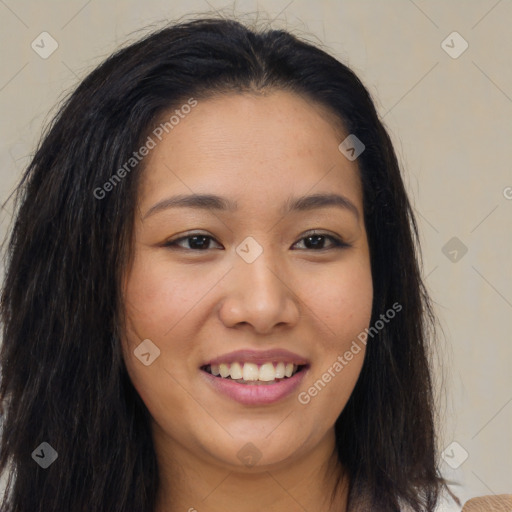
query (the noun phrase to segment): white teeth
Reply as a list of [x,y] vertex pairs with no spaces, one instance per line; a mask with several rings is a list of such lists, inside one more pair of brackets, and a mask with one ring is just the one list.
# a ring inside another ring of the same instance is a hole
[[271,381],[275,380],[276,376],[276,371],[273,364],[269,362],[262,365],[259,370],[259,380],[264,381]]
[[[256,364],[250,363],[245,363],[243,367],[242,374],[242,376],[243,380],[248,381],[255,381],[259,379],[259,372],[258,367]],[[231,370],[231,373],[233,373],[233,370]],[[233,375],[232,378],[234,378]]]
[[210,365],[211,374],[225,378],[231,377],[232,380],[257,381],[261,381],[268,382],[287,377],[291,377],[297,370],[298,366],[292,363],[279,362],[275,364],[270,361],[259,366],[253,363],[245,363],[241,364],[237,362],[230,364],[223,363]]
[[226,364],[220,364],[219,366],[219,370],[221,377],[225,378],[229,376],[230,374],[230,369],[228,365]]
[[276,366],[275,375],[276,378],[284,378],[285,376],[285,365],[283,362],[279,362]]
[[231,364],[230,373],[231,377],[233,380],[242,379],[243,377],[242,368],[238,362],[236,362]]

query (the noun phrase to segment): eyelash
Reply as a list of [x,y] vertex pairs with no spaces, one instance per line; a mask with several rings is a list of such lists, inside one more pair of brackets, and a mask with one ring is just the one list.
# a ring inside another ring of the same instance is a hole
[[[310,237],[320,236],[331,240],[334,246],[330,248],[314,249],[303,249],[317,252],[321,252],[329,250],[352,247],[338,237],[337,237],[320,232],[313,232],[307,234],[298,241],[301,241]],[[178,245],[178,243],[195,237],[202,237],[206,239],[215,240],[213,237],[200,233],[193,233],[165,243],[164,246],[171,249],[178,249],[196,252],[205,252],[211,249],[197,249],[185,248]]]

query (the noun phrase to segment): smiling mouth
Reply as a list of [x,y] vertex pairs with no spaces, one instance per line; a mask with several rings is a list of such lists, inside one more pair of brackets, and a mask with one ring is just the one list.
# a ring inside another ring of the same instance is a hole
[[[233,378],[230,370],[226,376],[222,376],[219,371],[219,366],[216,365],[212,372],[212,365],[204,365],[200,369],[221,380],[227,380],[241,384],[250,385],[270,385],[275,384],[284,380],[287,380],[305,369],[309,365],[294,365],[290,373],[289,369],[284,375],[278,371],[272,374],[272,371],[259,373],[259,368],[251,372],[245,372],[246,381],[244,378]],[[241,375],[242,365],[233,370],[235,376]],[[283,375],[282,377],[278,377],[275,375]],[[227,374],[224,370],[222,373]]]

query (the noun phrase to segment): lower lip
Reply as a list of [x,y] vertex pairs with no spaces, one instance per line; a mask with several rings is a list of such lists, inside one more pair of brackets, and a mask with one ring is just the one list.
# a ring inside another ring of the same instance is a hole
[[292,393],[301,383],[309,367],[305,366],[302,370],[298,372],[291,377],[272,384],[255,385],[238,383],[229,379],[221,378],[215,376],[203,370],[200,370],[207,380],[218,391],[238,402],[247,405],[265,405],[273,403],[283,399]]

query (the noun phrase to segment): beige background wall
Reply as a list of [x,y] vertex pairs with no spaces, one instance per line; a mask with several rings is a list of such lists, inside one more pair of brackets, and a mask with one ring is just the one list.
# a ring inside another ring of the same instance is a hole
[[[452,487],[464,501],[475,495],[512,492],[512,192],[512,30],[512,2],[505,0],[386,0],[267,0],[226,3],[220,1],[108,0],[74,0],[70,1],[2,0],[0,4],[0,200],[4,201],[16,183],[52,107],[96,65],[121,44],[142,34],[139,30],[152,23],[155,28],[184,14],[225,7],[238,15],[262,9],[275,24],[299,33],[312,33],[358,73],[375,100],[405,168],[406,182],[420,221],[424,255],[424,273],[444,330],[441,353],[447,375],[441,447],[449,447],[442,465],[445,475],[457,484]],[[58,49],[45,60],[30,47],[33,40],[45,30],[58,42]],[[10,221],[11,206],[1,212],[0,234],[3,238]],[[444,245],[455,236],[468,249],[464,256],[457,245]],[[450,34],[456,30],[469,45],[458,58],[465,42]]]

